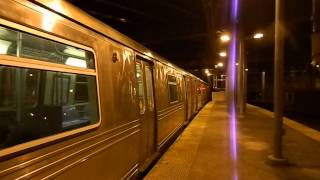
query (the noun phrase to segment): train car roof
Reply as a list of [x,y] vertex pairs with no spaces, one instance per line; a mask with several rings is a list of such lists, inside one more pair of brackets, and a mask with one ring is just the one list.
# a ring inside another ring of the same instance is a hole
[[37,4],[54,12],[72,21],[93,31],[109,38],[123,45],[133,49],[146,56],[167,65],[173,67],[178,70],[182,71],[190,76],[192,76],[205,83],[205,81],[181,68],[171,63],[171,62],[157,54],[125,35],[116,30],[110,26],[95,18],[90,15],[82,10],[67,2],[63,0],[36,0],[32,2]]

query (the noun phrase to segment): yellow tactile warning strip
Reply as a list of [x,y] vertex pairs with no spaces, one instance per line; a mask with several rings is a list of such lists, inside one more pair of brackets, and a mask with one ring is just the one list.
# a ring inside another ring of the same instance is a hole
[[[320,142],[320,132],[314,129],[308,127],[291,119],[284,117],[284,124],[293,129],[312,139],[317,141]],[[246,104],[257,111],[270,117],[273,117],[273,112],[267,110],[250,104]]]

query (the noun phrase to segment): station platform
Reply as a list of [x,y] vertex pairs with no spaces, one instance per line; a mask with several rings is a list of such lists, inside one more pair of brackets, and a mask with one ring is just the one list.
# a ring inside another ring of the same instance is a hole
[[289,160],[289,165],[283,166],[272,166],[267,163],[267,158],[272,152],[271,146],[272,136],[272,128],[273,124],[272,113],[257,107],[249,105],[247,107],[247,112],[245,117],[237,119],[237,134],[236,159],[232,155],[232,137],[230,134],[231,121],[227,111],[227,106],[222,97],[214,102],[209,102],[199,113],[145,177],[144,180],[185,180],[183,179],[197,180],[201,179],[228,180],[248,179],[259,180],[307,180],[320,179],[320,132],[313,130],[295,122],[285,119],[285,124],[286,134],[283,139],[284,145],[284,156]]

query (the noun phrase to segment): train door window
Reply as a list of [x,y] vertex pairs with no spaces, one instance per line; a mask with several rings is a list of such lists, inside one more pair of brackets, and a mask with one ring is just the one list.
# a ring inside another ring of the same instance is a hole
[[[90,129],[98,126],[99,118],[99,111],[96,74],[94,67],[94,56],[92,51],[87,50],[67,45],[61,43],[22,32],[0,27],[0,58],[5,57],[4,55],[16,56],[16,61],[11,62],[1,61],[0,68],[0,155],[16,151],[20,148],[9,148],[16,145],[23,147],[30,147]],[[83,67],[83,69],[70,69],[69,66]],[[25,64],[29,59],[33,60],[33,64]],[[12,63],[17,61],[21,63],[16,63],[13,67]],[[68,131],[65,135],[59,134]],[[31,139],[33,143],[28,143]]]
[[147,100],[147,104],[149,111],[153,111],[154,109],[154,104],[153,89],[152,68],[151,66],[145,66],[145,70],[146,84],[146,90]]
[[14,102],[14,98],[15,90],[16,90],[14,81],[15,77],[15,71],[6,67],[0,66],[0,105],[1,109],[7,109],[14,108],[15,103]]
[[25,70],[26,72],[22,73],[26,76],[22,78],[26,79],[23,86],[27,88],[25,90],[24,105],[27,106],[36,106],[38,102],[39,92],[39,87],[40,75],[40,71],[38,70],[32,69]]
[[177,87],[178,89],[177,85],[177,81],[176,77],[172,76],[173,75],[168,75],[167,78],[168,84],[167,82],[168,86],[169,100],[170,103],[174,103],[178,101],[178,92]]
[[144,114],[146,109],[144,108],[146,108],[145,101],[144,91],[144,87],[143,72],[141,67],[141,63],[137,62],[136,63],[136,78],[137,92],[138,102],[139,104],[140,114]]
[[[76,79],[75,90],[75,101],[80,103],[87,102],[89,99],[88,95],[87,91],[88,93],[88,88],[89,84],[87,78],[84,76],[79,75],[79,77],[78,75]],[[69,90],[72,91],[74,90]]]

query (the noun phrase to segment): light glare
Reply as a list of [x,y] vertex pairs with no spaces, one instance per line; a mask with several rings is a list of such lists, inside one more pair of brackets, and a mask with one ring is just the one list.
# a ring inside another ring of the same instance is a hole
[[227,55],[227,53],[225,52],[220,52],[219,55],[221,57],[226,57]]
[[12,42],[4,40],[0,40],[0,54],[7,54],[8,49],[9,47],[12,43]]
[[65,50],[64,48],[64,53],[72,55],[79,57],[85,58],[86,55],[84,50],[79,49],[72,47],[68,46],[68,48],[67,46]]
[[221,36],[220,39],[222,42],[229,42],[230,40],[230,36],[226,34],[225,34]]
[[253,38],[254,36],[254,39],[260,39],[264,37],[264,34],[262,33],[258,33],[254,34]]
[[220,63],[217,64],[218,67],[223,67],[224,65],[224,64],[220,62]]
[[77,67],[86,68],[87,68],[87,64],[85,60],[75,58],[71,57],[69,57],[66,61],[66,63],[64,64]]

